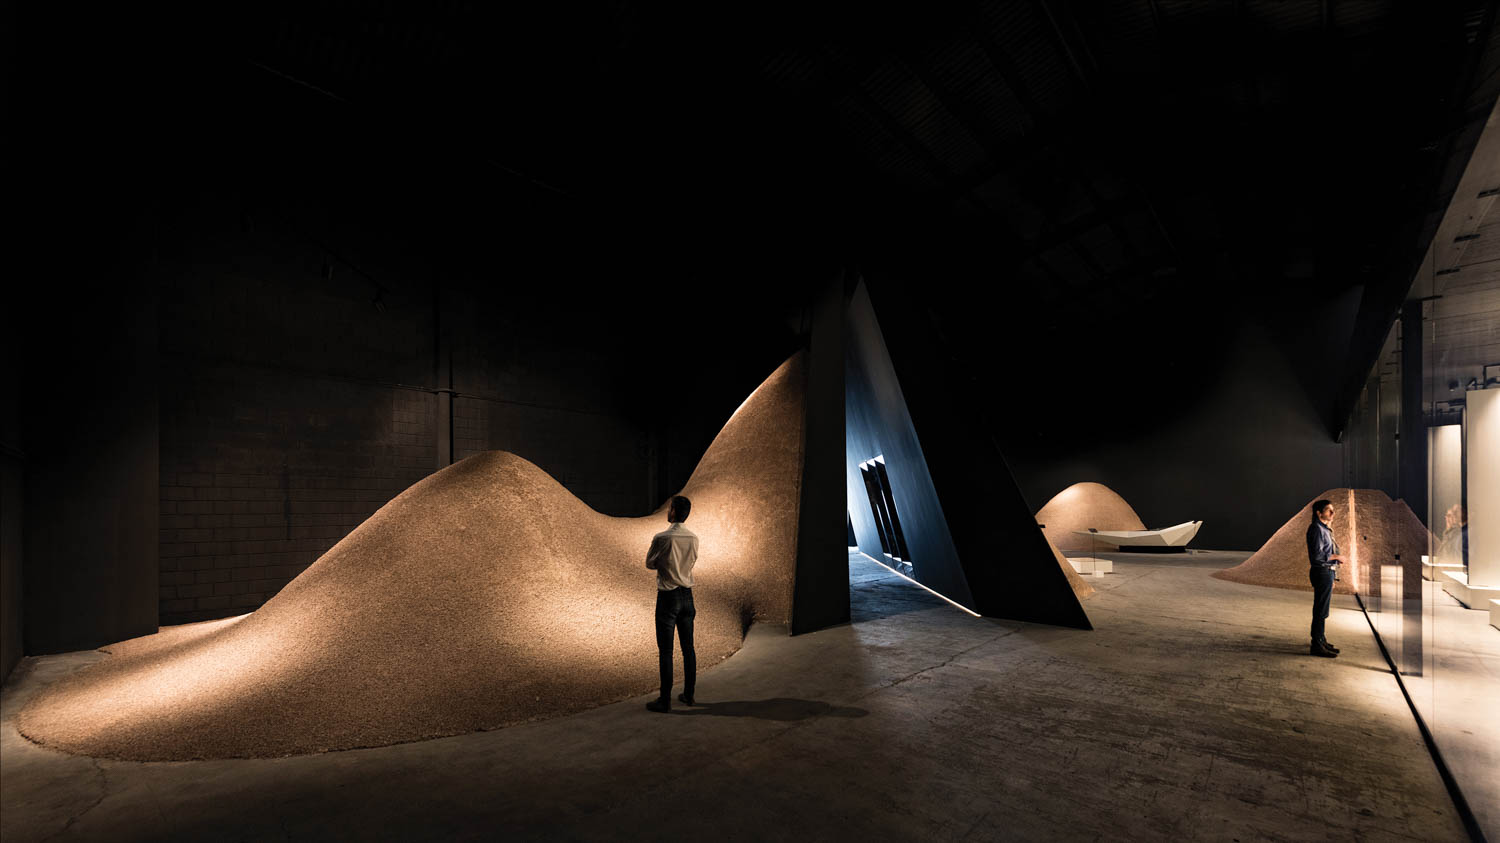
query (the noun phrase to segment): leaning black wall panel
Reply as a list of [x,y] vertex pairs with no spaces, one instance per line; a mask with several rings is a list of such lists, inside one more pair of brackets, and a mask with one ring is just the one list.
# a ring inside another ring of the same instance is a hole
[[928,467],[926,440],[919,438],[887,348],[883,323],[877,317],[864,283],[854,290],[849,305],[846,347],[845,425],[846,431],[845,481],[847,485],[848,511],[861,552],[882,560],[882,544],[874,510],[858,464],[883,455],[896,507],[901,514],[915,578],[949,598],[974,609],[976,603],[964,573],[943,506]]
[[[950,359],[919,298],[895,279],[869,279],[868,298],[857,298],[850,312],[861,311],[881,329],[891,369],[889,379],[897,388],[878,398],[883,403],[901,399],[914,437],[919,436],[932,497],[923,512],[903,513],[903,529],[909,540],[916,530],[932,530],[935,523],[944,523],[953,549],[938,568],[924,567],[916,541],[911,541],[914,567],[918,580],[985,615],[1091,629],[1084,610],[1036,523],[986,422],[965,398],[968,385]],[[958,581],[964,582],[963,599],[943,589]],[[894,469],[887,454],[887,470]]]

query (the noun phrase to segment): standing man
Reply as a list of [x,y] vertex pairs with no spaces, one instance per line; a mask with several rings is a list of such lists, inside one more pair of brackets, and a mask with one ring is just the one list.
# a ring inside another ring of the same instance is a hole
[[1336,566],[1344,560],[1334,539],[1331,529],[1334,511],[1331,501],[1319,498],[1312,506],[1313,518],[1306,535],[1310,567],[1309,577],[1314,591],[1312,614],[1310,655],[1332,658],[1340,651],[1325,639],[1325,620],[1329,614]]
[[669,528],[654,535],[646,560],[646,568],[657,571],[657,595],[655,613],[656,636],[659,654],[660,697],[645,705],[651,711],[665,713],[670,711],[671,704],[670,693],[673,682],[673,634],[675,628],[681,643],[684,666],[684,691],[677,699],[689,706],[693,706],[696,675],[696,658],[693,641],[693,625],[696,612],[692,592],[692,571],[697,558],[698,537],[683,525],[690,512],[691,503],[688,498],[680,495],[672,498],[668,511]]

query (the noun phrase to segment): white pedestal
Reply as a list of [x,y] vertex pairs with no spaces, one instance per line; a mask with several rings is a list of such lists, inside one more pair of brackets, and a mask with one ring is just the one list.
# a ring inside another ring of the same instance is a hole
[[[1468,573],[1471,580],[1488,585],[1500,585],[1500,388],[1465,391],[1464,396],[1465,452],[1468,547]],[[1468,605],[1487,608],[1487,601]]]
[[1500,630],[1500,599],[1491,599],[1489,602],[1489,609],[1490,625]]
[[1500,599],[1500,587],[1471,585],[1465,573],[1460,571],[1443,571],[1439,580],[1446,591],[1466,607],[1471,609],[1482,610],[1489,606],[1489,600]]
[[1112,572],[1112,561],[1093,557],[1070,557],[1066,559],[1079,574],[1091,574],[1100,575]]
[[1442,571],[1458,571],[1462,573],[1463,567],[1462,563],[1432,563],[1428,557],[1424,555],[1422,565],[1422,578],[1432,581],[1442,582]]
[[1462,424],[1451,424],[1429,427],[1429,519],[1427,523],[1436,535],[1441,536],[1446,528],[1445,515],[1452,506],[1462,502],[1463,449]]

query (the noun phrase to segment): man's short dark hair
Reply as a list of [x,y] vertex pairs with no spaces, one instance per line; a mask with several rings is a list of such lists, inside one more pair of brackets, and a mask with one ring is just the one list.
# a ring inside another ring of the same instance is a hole
[[1318,499],[1312,506],[1312,514],[1315,519],[1319,518],[1324,509],[1332,505],[1332,501],[1328,499]]
[[678,494],[671,499],[669,510],[669,518],[676,521],[685,521],[691,510],[691,502],[689,498]]

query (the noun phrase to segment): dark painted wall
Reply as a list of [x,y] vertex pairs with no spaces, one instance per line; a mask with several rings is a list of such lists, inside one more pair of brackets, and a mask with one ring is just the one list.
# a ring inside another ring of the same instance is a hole
[[[16,60],[14,143],[7,158],[14,207],[25,209],[12,219],[14,265],[8,269],[3,315],[8,367],[19,367],[6,395],[19,403],[23,450],[21,553],[23,647],[27,654],[88,647],[156,630],[158,435],[157,314],[153,215],[146,190],[156,176],[155,157],[143,155],[136,142],[155,120],[133,73],[148,62],[107,20],[95,19],[96,27],[70,27],[66,50],[33,28],[17,44],[36,61]],[[190,132],[156,151],[170,158]],[[45,54],[74,56],[45,71]]]
[[[23,438],[26,449],[23,486],[23,621],[25,652],[42,653],[80,649],[153,632],[157,629],[158,467],[157,322],[155,292],[141,263],[97,263],[83,258],[93,269],[108,272],[113,284],[91,290],[86,300],[77,300],[74,289],[32,290],[28,311],[44,318],[45,330],[28,331]],[[141,257],[134,248],[125,255]]]
[[[22,502],[23,455],[20,446],[20,425],[19,408],[13,397],[7,397],[0,405],[0,681],[7,677],[23,653]],[[7,342],[6,351],[13,350]]]
[[[1087,380],[1061,386],[1057,402],[1032,419],[1033,437],[1014,437],[1004,445],[1024,494],[1033,512],[1073,482],[1091,481],[1106,484],[1125,498],[1151,529],[1191,520],[1204,521],[1192,547],[1255,551],[1313,495],[1340,485],[1341,447],[1330,439],[1324,419],[1301,386],[1293,364],[1261,326],[1249,320],[1226,324],[1217,335],[1229,351],[1223,367],[1205,384],[1196,386],[1191,397],[1179,400],[1170,371],[1115,374],[1132,379],[1153,397],[1134,408],[1092,401]],[[1083,421],[1061,440],[1047,426],[1049,414],[1069,414]],[[1121,439],[1111,427],[1118,423],[1132,426],[1130,437]],[[1160,420],[1155,426],[1138,424],[1142,415]]]

